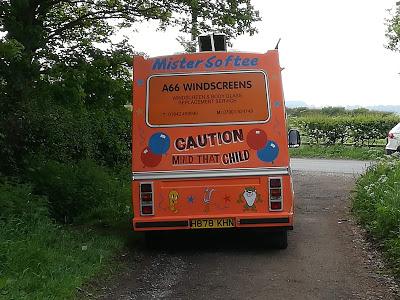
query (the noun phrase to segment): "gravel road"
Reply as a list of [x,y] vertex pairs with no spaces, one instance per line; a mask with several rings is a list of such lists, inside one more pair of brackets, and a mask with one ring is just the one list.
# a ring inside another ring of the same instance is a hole
[[364,172],[373,162],[371,161],[348,160],[326,159],[321,159],[291,158],[291,166],[293,170],[298,171],[315,172],[324,173],[345,174],[349,174],[358,175]]
[[247,233],[234,234],[216,231],[210,233],[194,232],[183,235],[175,235],[165,240],[165,249],[149,251],[145,247],[141,238],[133,240],[134,244],[122,259],[127,262],[122,272],[103,283],[97,283],[97,292],[101,299],[342,299],[400,299],[396,295],[397,287],[391,278],[386,275],[378,255],[365,243],[359,230],[351,220],[349,213],[349,195],[354,185],[355,176],[312,172],[294,171],[294,181],[296,197],[296,210],[295,229],[289,233],[289,247],[285,250],[269,249],[259,243],[263,236],[259,233],[245,234]]

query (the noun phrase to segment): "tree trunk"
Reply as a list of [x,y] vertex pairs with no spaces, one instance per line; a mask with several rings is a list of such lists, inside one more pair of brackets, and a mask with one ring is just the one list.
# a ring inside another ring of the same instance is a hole
[[192,7],[191,10],[192,19],[191,22],[191,40],[192,42],[196,41],[196,40],[198,36],[198,14],[197,9],[196,7]]
[[196,41],[199,33],[198,30],[198,15],[197,0],[195,4],[191,6],[191,43],[187,50],[190,52],[196,52]]

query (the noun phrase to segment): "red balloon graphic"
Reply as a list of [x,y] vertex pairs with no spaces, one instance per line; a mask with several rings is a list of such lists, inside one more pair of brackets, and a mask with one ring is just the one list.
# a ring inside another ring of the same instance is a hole
[[259,129],[255,128],[257,129],[253,129],[247,134],[247,138],[246,140],[248,144],[251,149],[258,150],[262,148],[266,145],[267,141],[267,135],[264,130]]
[[151,148],[147,147],[141,152],[141,159],[144,165],[148,167],[154,167],[158,165],[161,161],[162,157],[163,156],[159,154],[155,154],[149,149]]

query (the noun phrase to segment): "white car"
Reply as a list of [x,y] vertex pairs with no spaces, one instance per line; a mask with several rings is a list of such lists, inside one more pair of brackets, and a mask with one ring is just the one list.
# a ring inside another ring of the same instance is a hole
[[388,142],[386,146],[386,154],[390,155],[397,151],[400,152],[400,123],[393,128],[389,131],[388,136]]

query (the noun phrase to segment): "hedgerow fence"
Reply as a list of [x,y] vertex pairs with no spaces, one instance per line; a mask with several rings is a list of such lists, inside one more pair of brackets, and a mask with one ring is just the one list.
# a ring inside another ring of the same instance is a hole
[[309,144],[324,144],[328,145],[341,144],[351,144],[357,146],[373,146],[380,140],[385,140],[390,129],[400,122],[400,116],[392,115],[375,115],[359,115],[351,116],[347,115],[330,117],[325,115],[315,115],[300,117],[289,117],[289,126],[299,128],[302,135]]

